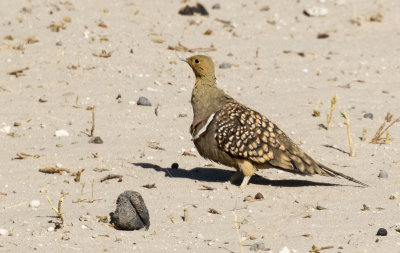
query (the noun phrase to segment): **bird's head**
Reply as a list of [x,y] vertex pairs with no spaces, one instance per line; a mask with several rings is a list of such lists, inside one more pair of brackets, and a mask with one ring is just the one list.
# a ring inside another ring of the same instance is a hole
[[214,68],[214,64],[211,58],[207,56],[203,55],[196,55],[185,59],[181,59],[186,62],[187,62],[192,69],[195,74],[195,76],[201,78],[206,77],[215,78]]

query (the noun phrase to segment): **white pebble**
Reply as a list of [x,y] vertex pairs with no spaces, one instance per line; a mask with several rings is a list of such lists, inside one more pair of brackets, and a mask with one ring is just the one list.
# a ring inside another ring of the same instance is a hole
[[11,127],[11,126],[6,125],[4,126],[1,128],[0,127],[0,132],[3,132],[7,134],[10,133]]
[[313,7],[305,9],[304,12],[308,15],[314,17],[319,17],[326,16],[328,13],[328,9],[324,7],[314,6]]
[[39,207],[41,203],[40,204],[40,200],[32,200],[29,205],[31,208],[35,209]]
[[290,249],[286,246],[282,248],[279,252],[280,253],[291,253]]
[[55,230],[54,227],[48,227],[47,231],[49,232],[53,232]]
[[8,230],[3,228],[0,228],[0,235],[5,236],[9,234]]
[[59,130],[58,129],[55,133],[55,136],[58,137],[65,137],[69,136],[69,134],[66,130],[62,129]]
[[204,239],[204,236],[203,235],[199,233],[200,234],[197,234],[196,238],[200,239]]

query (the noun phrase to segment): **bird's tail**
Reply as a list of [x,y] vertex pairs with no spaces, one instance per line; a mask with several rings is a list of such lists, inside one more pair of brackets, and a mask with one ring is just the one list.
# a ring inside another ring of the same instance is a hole
[[319,163],[319,167],[330,176],[336,177],[337,176],[344,178],[348,180],[356,183],[365,187],[368,187],[368,185],[351,177],[341,173],[333,170],[324,165]]

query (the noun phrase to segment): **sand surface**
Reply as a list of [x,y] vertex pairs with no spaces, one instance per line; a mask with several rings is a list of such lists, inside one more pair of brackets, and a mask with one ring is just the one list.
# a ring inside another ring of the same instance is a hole
[[[108,1],[2,0],[0,4],[0,227],[0,252],[189,252],[240,252],[239,232],[244,252],[249,252],[252,245],[261,241],[270,252],[309,252],[313,246],[329,248],[320,252],[400,252],[400,183],[400,123],[389,129],[389,144],[372,144],[368,142],[383,122],[387,112],[394,114],[393,119],[400,117],[400,6],[397,0],[275,1],[202,1],[210,16],[182,16],[177,13],[185,4],[194,5],[195,1]],[[365,189],[341,178],[304,177],[273,170],[258,171],[259,178],[254,177],[244,192],[227,182],[234,170],[203,159],[195,149],[188,130],[192,119],[190,100],[194,79],[192,69],[178,59],[202,52],[214,58],[219,86],[236,99],[262,113],[272,120],[310,155],[331,168],[354,177],[371,186]],[[125,189],[141,192],[149,210],[151,224],[148,231],[119,231],[98,219],[115,210],[115,200]],[[47,201],[46,196],[56,205],[62,193],[65,197],[62,207],[65,221],[64,228],[53,231],[54,223],[59,221]],[[356,146],[356,157],[350,157],[345,122],[339,112],[344,110],[350,115],[352,141]],[[302,10],[314,6],[326,8],[329,12],[324,17],[307,17]],[[336,94],[338,98],[329,132],[324,129],[331,99]],[[93,105],[95,109],[95,135],[102,137],[103,144],[89,144]],[[57,166],[71,170],[60,174],[43,174],[38,169]],[[245,197],[260,192],[265,198],[259,201],[243,202]],[[137,106],[136,102],[141,95],[147,97],[153,106]],[[99,182],[109,174],[122,174],[122,183],[115,179]],[[195,52],[169,50],[180,43]],[[85,168],[78,183],[71,174]],[[67,137],[55,137],[56,130],[68,131]],[[28,207],[32,199],[41,201],[38,208]],[[387,236],[375,236],[379,228],[387,229]],[[379,170],[386,170],[388,178],[378,179]],[[217,68],[223,62],[231,63],[231,68]],[[329,38],[317,39],[319,33],[326,33]],[[321,117],[312,117],[313,110],[320,111]],[[183,221],[184,208],[188,213],[188,221]],[[365,113],[373,113],[373,119],[363,117]],[[179,169],[170,169],[173,163],[179,163]],[[147,184],[156,184],[152,189],[141,187]],[[235,226],[235,216],[240,226],[237,233]],[[366,141],[360,141],[364,128]],[[211,9],[218,2],[221,9]],[[216,210],[218,214],[210,213],[209,208]],[[203,185],[214,188],[206,191]]]

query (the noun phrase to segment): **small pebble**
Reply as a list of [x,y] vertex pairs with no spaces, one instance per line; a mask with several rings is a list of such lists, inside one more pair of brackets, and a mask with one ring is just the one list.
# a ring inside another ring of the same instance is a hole
[[379,230],[378,230],[376,235],[379,236],[387,236],[387,230],[384,228],[379,228]]
[[306,16],[313,17],[322,17],[327,15],[328,13],[328,9],[323,7],[315,6],[313,6],[313,7],[305,9],[303,12]]
[[178,169],[179,168],[179,164],[178,163],[174,163],[171,165],[171,169]]
[[5,236],[9,234],[8,230],[3,228],[0,228],[0,235]]
[[88,142],[91,143],[98,144],[102,144],[104,143],[100,136],[97,136],[90,138]]
[[48,227],[47,231],[50,232],[52,232],[56,229],[53,227]]
[[263,197],[262,193],[258,192],[255,196],[254,199],[259,200],[263,200],[264,199],[264,195]]
[[32,200],[29,205],[30,207],[35,209],[39,207],[41,203],[40,202],[39,200]]
[[57,41],[59,42],[56,42],[56,46],[62,46],[62,42],[61,41]]
[[251,252],[252,251],[257,251],[262,250],[266,247],[265,246],[263,242],[258,242],[254,244],[250,247]]
[[379,178],[388,178],[388,173],[384,170],[380,170],[378,177]]
[[286,246],[282,248],[279,252],[280,253],[291,253],[290,249]]
[[203,235],[199,233],[200,234],[197,234],[196,238],[200,239],[204,239],[204,235]]
[[66,130],[62,129],[59,130],[58,129],[55,133],[55,136],[58,137],[68,137],[69,135],[69,134]]
[[227,62],[224,62],[220,64],[219,67],[221,69],[227,69],[231,68],[231,63]]
[[143,96],[139,97],[139,98],[137,102],[137,105],[144,106],[150,106],[152,105],[150,101],[150,100]]
[[221,7],[219,3],[217,3],[213,5],[212,8],[213,9],[220,9]]
[[369,119],[373,120],[373,114],[371,113],[365,113],[363,117]]

